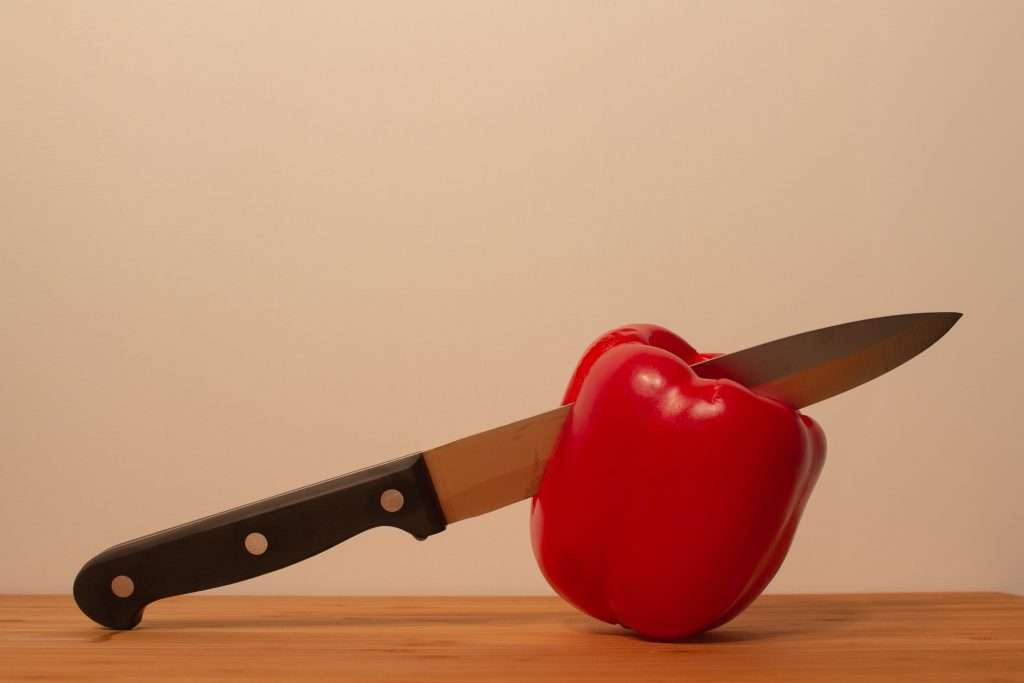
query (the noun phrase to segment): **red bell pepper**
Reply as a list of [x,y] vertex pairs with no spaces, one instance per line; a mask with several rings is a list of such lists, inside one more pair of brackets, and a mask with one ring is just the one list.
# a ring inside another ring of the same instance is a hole
[[569,602],[595,618],[624,626],[653,639],[677,640],[720,625],[735,617],[760,594],[777,571],[788,551],[802,511],[825,460],[825,437],[817,423],[782,404],[757,395],[733,381],[700,379],[688,366],[708,357],[668,330],[651,324],[617,328],[598,339],[585,353],[568,386],[563,403],[575,402],[531,506],[531,532],[535,556],[550,585]]

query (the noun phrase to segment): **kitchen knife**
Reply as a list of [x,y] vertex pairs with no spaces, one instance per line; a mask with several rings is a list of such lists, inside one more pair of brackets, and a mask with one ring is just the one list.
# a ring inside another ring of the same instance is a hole
[[[85,563],[74,581],[74,598],[84,613],[103,626],[128,630],[139,623],[146,605],[160,598],[212,588],[262,575],[306,559],[366,530],[380,526],[398,527],[420,540],[445,530],[447,524],[489,512],[533,495],[572,405],[568,405],[497,428],[482,432],[430,450],[393,460],[207,517],[114,546]],[[923,313],[882,317],[833,326],[773,341],[692,365],[700,377],[735,380],[758,393],[799,408],[850,389],[888,371],[917,355],[944,335],[960,317],[960,313]]]

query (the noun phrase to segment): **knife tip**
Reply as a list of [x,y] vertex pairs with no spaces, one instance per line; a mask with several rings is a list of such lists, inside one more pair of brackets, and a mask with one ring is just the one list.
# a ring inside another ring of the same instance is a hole
[[953,311],[945,311],[927,314],[935,323],[935,328],[941,328],[943,334],[953,327],[963,316],[963,312]]

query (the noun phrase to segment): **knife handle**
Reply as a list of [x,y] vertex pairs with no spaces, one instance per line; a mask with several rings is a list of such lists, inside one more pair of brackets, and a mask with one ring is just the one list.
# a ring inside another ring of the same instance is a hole
[[80,610],[99,624],[113,629],[131,629],[141,621],[145,606],[158,599],[225,585],[262,575],[306,559],[366,530],[380,526],[399,527],[421,540],[446,528],[446,522],[422,453],[377,465],[207,517],[111,547],[86,563],[75,578],[73,593]]

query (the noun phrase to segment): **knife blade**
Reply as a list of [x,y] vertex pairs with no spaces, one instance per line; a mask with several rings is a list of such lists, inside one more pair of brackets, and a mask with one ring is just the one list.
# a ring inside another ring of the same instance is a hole
[[[827,327],[779,339],[692,365],[694,372],[705,379],[728,379],[739,382],[755,392],[799,409],[864,383],[911,359],[943,336],[960,317],[959,313],[915,313],[874,318]],[[565,406],[505,426],[476,434],[425,452],[426,462],[448,523],[483,514],[531,496],[535,493],[548,458],[570,407]]]
[[[73,593],[79,608],[97,623],[115,629],[130,629],[140,622],[145,607],[154,600],[228,584],[265,574],[306,559],[370,528],[387,525],[402,529],[421,540],[444,530],[448,524],[489,512],[533,495],[572,405],[568,405],[461,439],[439,447],[363,469],[113,546],[85,563],[75,579]],[[738,381],[756,392],[799,408],[857,386],[909,360],[939,339],[960,318],[960,313],[921,313],[870,319],[830,327],[788,337],[692,365],[700,377]]]
[[731,379],[764,396],[777,400],[794,408],[801,408],[854,388],[897,367],[935,343],[958,321],[962,314],[954,312],[939,312],[885,316],[832,326],[783,338],[695,364],[692,369],[702,377],[712,379]]

